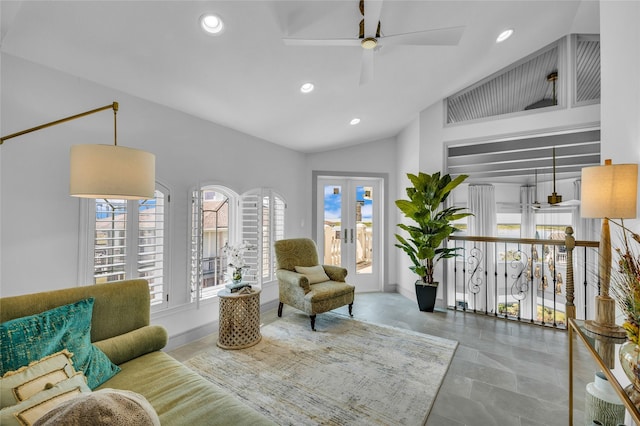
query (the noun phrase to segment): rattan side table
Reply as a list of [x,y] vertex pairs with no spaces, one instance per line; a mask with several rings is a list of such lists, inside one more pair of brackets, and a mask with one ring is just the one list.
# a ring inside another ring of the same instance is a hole
[[249,347],[255,345],[261,340],[260,325],[260,289],[247,293],[243,292],[231,293],[227,290],[220,291],[218,294],[219,300],[219,332],[217,345],[224,349],[240,349]]

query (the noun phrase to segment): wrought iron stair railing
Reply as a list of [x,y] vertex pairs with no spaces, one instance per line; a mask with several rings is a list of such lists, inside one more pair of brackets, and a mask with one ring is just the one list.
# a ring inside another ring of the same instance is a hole
[[567,226],[564,239],[530,239],[475,236],[450,236],[448,245],[459,248],[460,256],[448,260],[446,266],[447,304],[450,309],[480,313],[513,320],[558,328],[566,328],[568,318],[587,318],[592,313],[594,300],[599,288],[597,275],[598,241],[575,241],[572,228]]

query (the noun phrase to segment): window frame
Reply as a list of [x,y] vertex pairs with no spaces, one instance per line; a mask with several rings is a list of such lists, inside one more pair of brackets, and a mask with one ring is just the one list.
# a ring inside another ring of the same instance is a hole
[[[202,287],[203,241],[202,223],[203,217],[201,213],[196,217],[195,209],[202,211],[202,191],[211,190],[221,193],[229,199],[228,235],[227,242],[231,244],[238,244],[244,242],[255,245],[257,249],[245,255],[249,268],[247,272],[245,281],[256,287],[261,288],[264,283],[276,280],[275,273],[275,256],[273,245],[275,238],[284,238],[286,224],[286,201],[279,193],[267,188],[255,188],[239,194],[224,185],[216,184],[204,184],[191,190],[191,196],[189,218],[189,228],[190,232],[188,253],[189,263],[188,272],[189,298],[192,303],[199,303],[215,298],[220,290],[224,289],[222,283],[203,293]],[[268,263],[267,272],[265,275],[265,255]],[[195,281],[200,283],[197,287],[193,286]],[[268,225],[269,229],[265,231],[264,227]],[[198,232],[199,238],[193,235]]]
[[[78,250],[78,258],[79,258],[77,275],[81,285],[96,285],[94,272],[95,264],[96,203],[96,199],[82,198],[80,202],[80,226]],[[152,312],[169,308],[170,292],[169,284],[170,270],[170,245],[171,214],[170,191],[168,187],[156,181],[155,191],[161,193],[164,199],[163,217],[162,272],[162,288],[161,297],[154,303],[149,304]],[[139,252],[138,248],[139,230],[139,220],[135,220],[133,214],[127,214],[126,229],[126,248],[135,247],[134,253],[126,252],[125,257],[125,279],[139,279],[138,262]],[[126,200],[127,212],[135,211],[137,219],[139,200]]]
[[[224,289],[224,282],[203,290],[202,283],[203,270],[202,266],[203,258],[203,192],[208,191],[213,191],[224,195],[228,201],[228,224],[227,243],[234,244],[238,242],[240,237],[239,223],[240,197],[233,189],[218,183],[204,183],[190,190],[189,226],[188,259],[189,260],[187,273],[188,297],[189,302],[197,304],[215,299],[219,291]],[[195,209],[199,209],[198,224],[195,223]],[[199,232],[198,236],[194,236],[194,231]],[[194,264],[197,269],[194,272]],[[194,280],[198,283],[196,287]],[[193,248],[195,243],[197,247]]]

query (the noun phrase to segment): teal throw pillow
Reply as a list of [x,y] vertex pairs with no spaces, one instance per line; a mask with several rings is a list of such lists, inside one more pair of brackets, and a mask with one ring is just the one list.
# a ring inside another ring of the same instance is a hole
[[91,343],[90,336],[94,299],[90,298],[71,304],[58,307],[42,313],[15,319],[0,324],[0,346],[2,347],[0,359],[0,375],[4,375],[8,371],[16,370],[32,362],[65,349],[73,354],[72,360],[75,371],[82,371],[86,377],[89,388],[94,389],[119,372],[120,368],[111,362],[103,352]]

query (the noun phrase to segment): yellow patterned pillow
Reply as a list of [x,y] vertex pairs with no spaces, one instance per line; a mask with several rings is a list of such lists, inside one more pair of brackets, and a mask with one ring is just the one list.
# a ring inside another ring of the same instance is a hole
[[3,426],[26,426],[31,425],[48,412],[64,402],[74,398],[84,392],[91,392],[86,383],[86,379],[81,371],[73,376],[54,385],[50,388],[44,390],[34,395],[30,398],[15,405],[4,408],[0,411],[0,424]]
[[310,284],[328,281],[330,280],[324,269],[321,265],[315,265],[317,266],[305,267],[299,266],[295,266],[295,270],[299,273],[306,276]]
[[28,399],[32,396],[58,383],[71,377],[76,373],[71,360],[72,354],[65,349],[61,351],[43,358],[17,370],[8,372],[0,379],[0,408],[7,407]]

